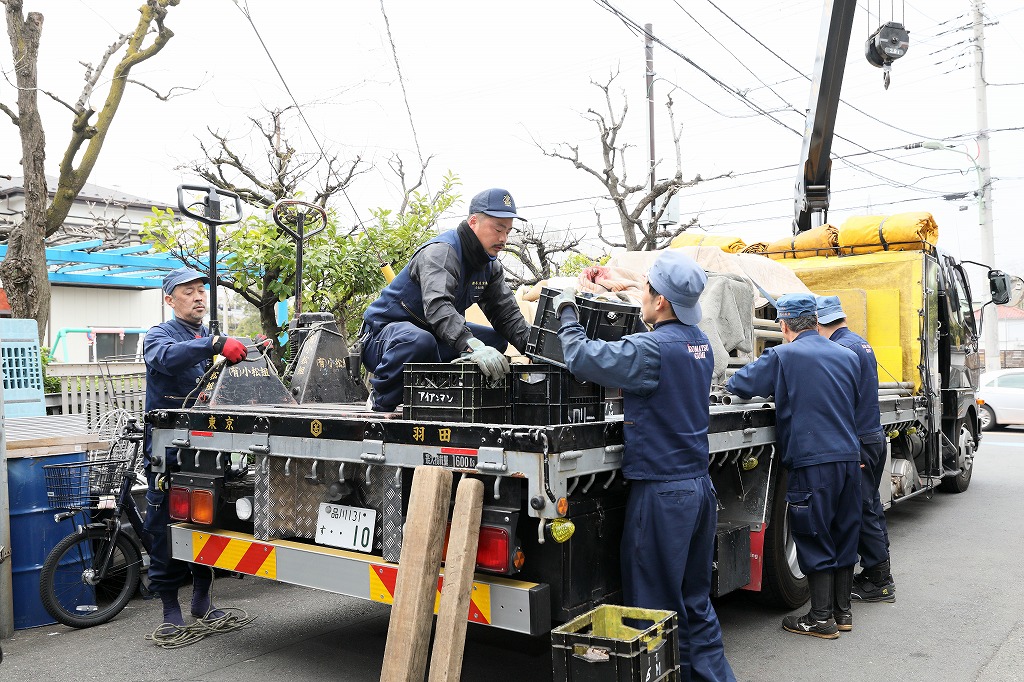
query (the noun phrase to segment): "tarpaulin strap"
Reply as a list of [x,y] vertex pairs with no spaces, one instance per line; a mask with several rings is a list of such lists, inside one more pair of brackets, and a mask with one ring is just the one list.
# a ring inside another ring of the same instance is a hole
[[879,225],[878,230],[878,234],[881,246],[882,246],[884,251],[888,251],[888,247],[889,245],[884,236],[884,232],[883,227],[889,216],[884,218]]

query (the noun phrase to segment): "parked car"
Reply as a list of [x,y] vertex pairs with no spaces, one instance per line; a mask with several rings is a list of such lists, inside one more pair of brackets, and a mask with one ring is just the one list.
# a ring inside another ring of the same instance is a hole
[[990,430],[1007,426],[1024,424],[1024,369],[1006,369],[982,373],[977,398],[980,408],[980,422],[983,430]]

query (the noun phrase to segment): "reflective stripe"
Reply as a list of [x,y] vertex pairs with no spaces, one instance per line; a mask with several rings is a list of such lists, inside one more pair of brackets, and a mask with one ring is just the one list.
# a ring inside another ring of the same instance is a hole
[[[396,586],[398,570],[396,566],[371,564],[368,566],[370,579],[370,600],[392,605]],[[491,624],[491,586],[485,583],[473,582],[468,619],[473,622],[484,624]],[[435,595],[434,614],[438,613],[443,582],[443,574],[438,577]]]
[[275,549],[272,545],[192,531],[192,547],[193,561],[197,563],[265,578],[276,579],[277,573]]

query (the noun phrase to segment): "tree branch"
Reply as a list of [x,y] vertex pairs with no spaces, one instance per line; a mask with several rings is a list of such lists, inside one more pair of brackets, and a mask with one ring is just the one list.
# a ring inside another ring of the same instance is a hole
[[15,126],[20,126],[20,120],[17,114],[12,110],[8,107],[2,103],[0,103],[0,110],[7,114],[11,119]]
[[[174,97],[181,96],[187,93],[196,91],[202,87],[203,83],[196,87],[177,86],[171,87],[165,95],[160,94],[158,90],[142,82],[128,78],[125,82],[137,85],[153,93],[156,98],[162,101],[168,101]],[[180,90],[185,92],[173,94],[175,90]]]

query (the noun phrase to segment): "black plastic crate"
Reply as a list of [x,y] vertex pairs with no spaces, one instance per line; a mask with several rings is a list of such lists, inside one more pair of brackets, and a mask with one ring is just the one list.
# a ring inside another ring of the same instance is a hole
[[603,605],[551,631],[554,682],[660,682],[680,680],[677,617],[675,612],[610,605]]
[[517,424],[550,425],[596,421],[603,421],[605,415],[604,388],[592,382],[580,382],[566,369],[547,363],[514,365],[511,377],[512,385],[512,422]]
[[[578,320],[583,327],[588,338],[609,341],[617,341],[623,336],[634,332],[641,315],[640,306],[625,303],[600,300],[577,295],[576,302],[579,311]],[[541,292],[534,322],[532,326],[525,354],[532,358],[545,360],[561,367],[565,367],[563,352],[557,332],[561,324],[553,309],[553,301],[561,292],[557,289],[545,287]]]
[[510,420],[510,382],[508,376],[492,382],[485,377],[477,365],[473,363],[408,363],[404,371],[404,418],[428,421],[487,423],[505,424]]

